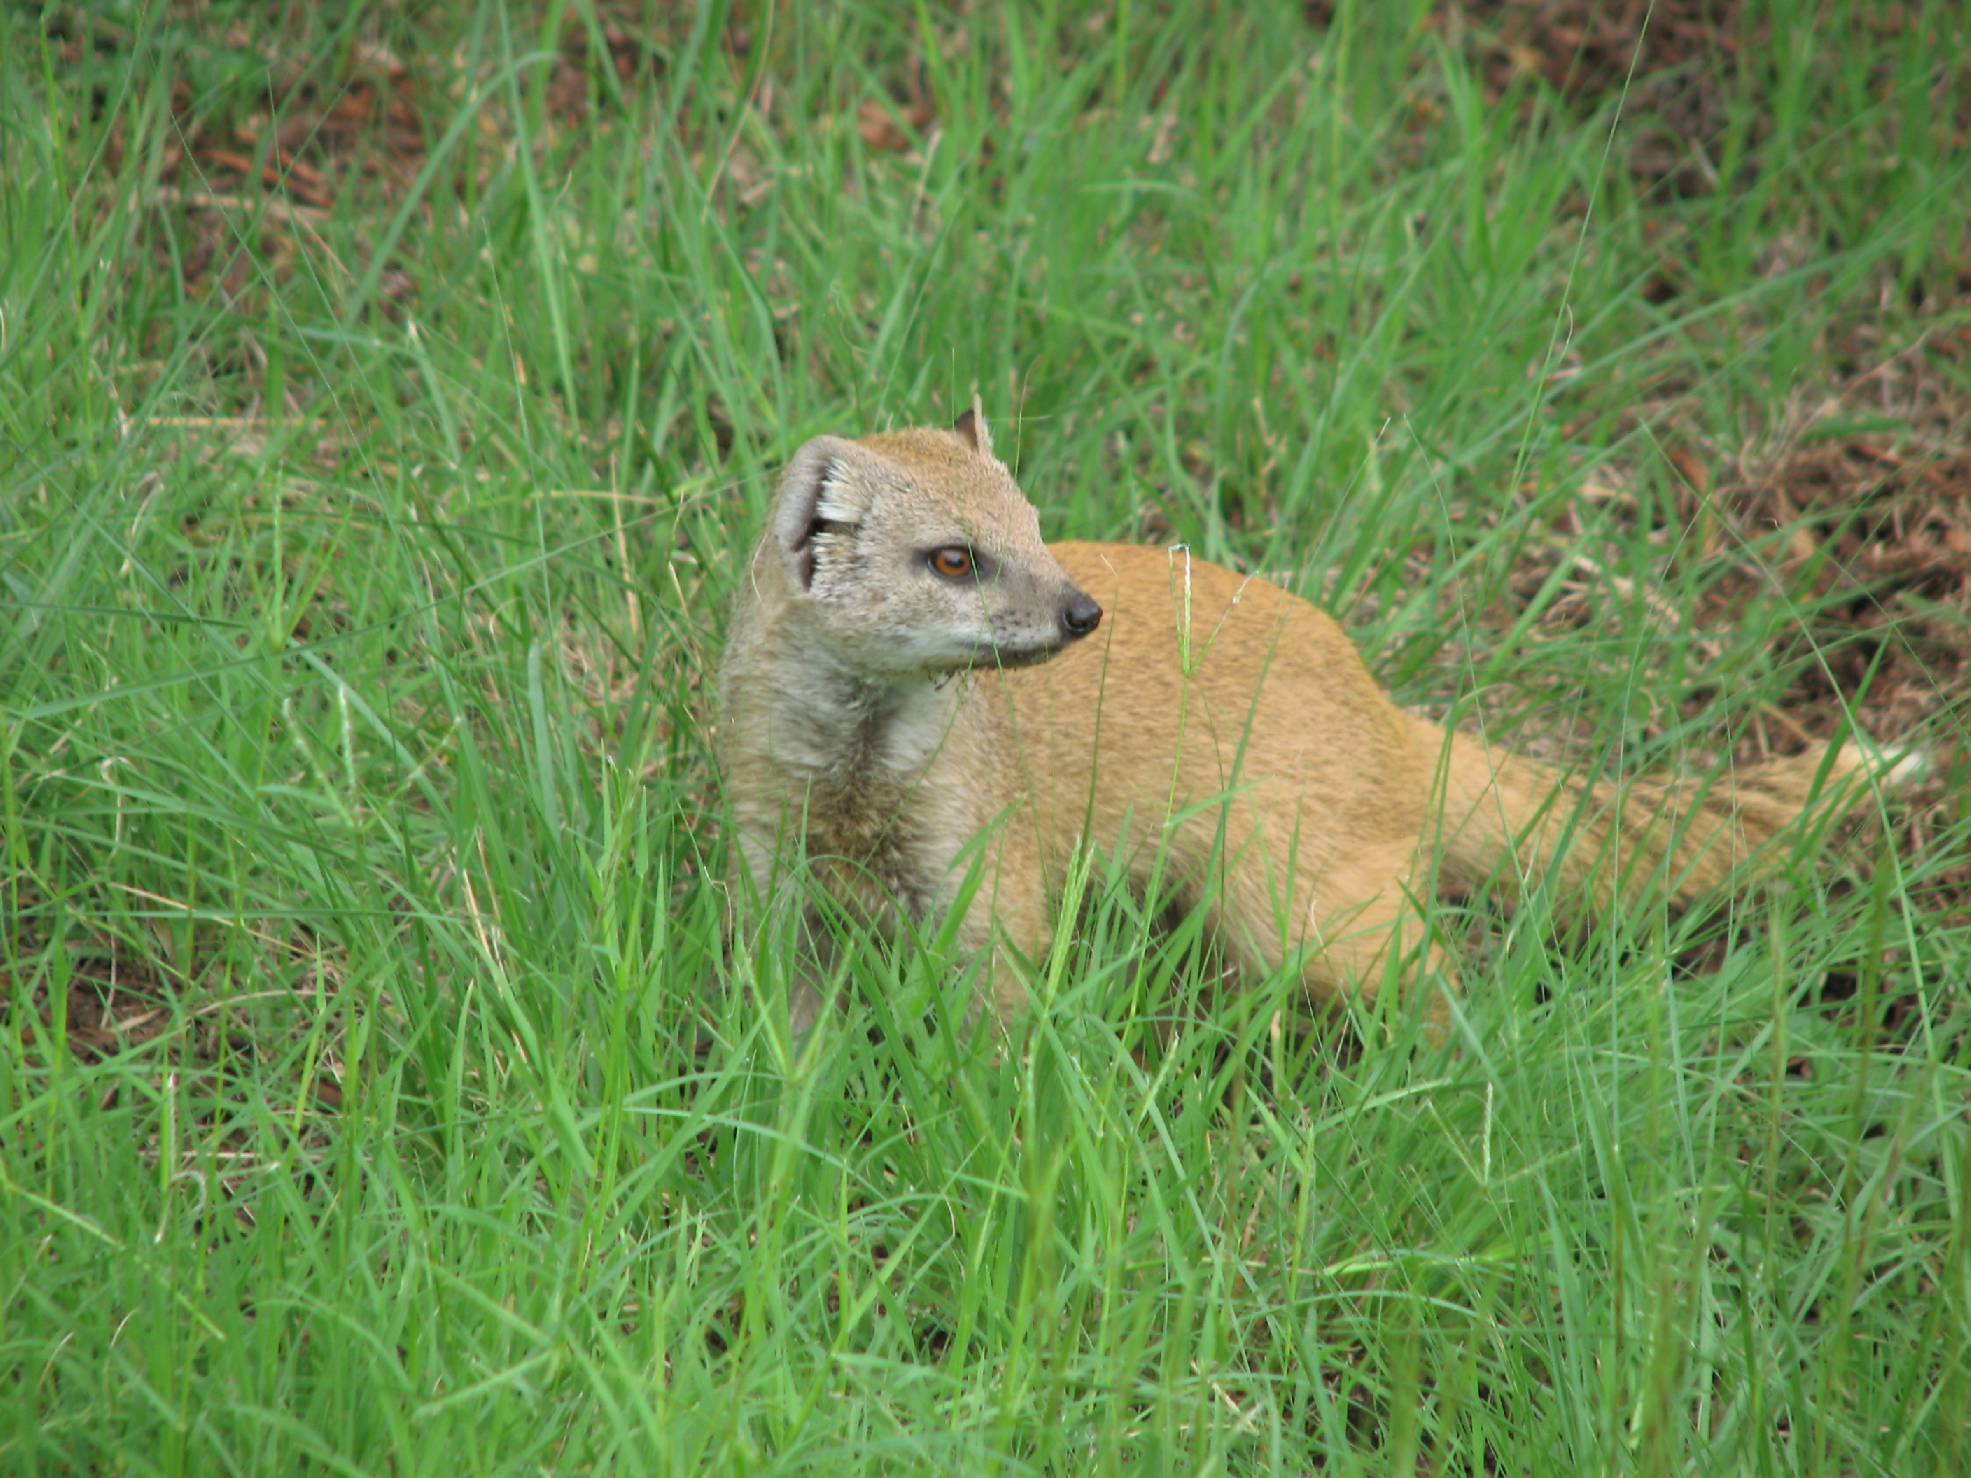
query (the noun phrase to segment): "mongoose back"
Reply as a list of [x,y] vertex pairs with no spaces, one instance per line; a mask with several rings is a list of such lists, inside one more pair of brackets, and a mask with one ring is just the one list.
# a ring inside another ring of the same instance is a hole
[[[1391,703],[1334,620],[1279,587],[1164,548],[1042,541],[1035,511],[997,456],[976,405],[951,429],[810,440],[793,458],[739,588],[723,668],[719,750],[735,824],[733,895],[804,920],[815,886],[880,930],[945,917],[980,868],[956,931],[960,948],[982,962],[980,999],[1009,1021],[1026,1001],[1026,970],[1045,955],[1061,884],[1079,847],[1122,856],[1139,887],[1157,883],[1180,905],[1204,905],[1233,957],[1266,970],[1294,962],[1314,1002],[1455,973],[1419,925],[1418,900],[1434,881],[1522,880],[1555,868],[1561,892],[1594,910],[1623,889],[1659,881],[1682,903],[1717,887],[1799,816],[1817,781],[1861,767],[1860,752],[1818,750],[1737,772],[1726,781],[1585,786],[1553,768],[1444,729]],[[804,1029],[819,1007],[811,939],[790,1011]],[[1434,990],[1423,1009],[1441,1024],[1444,1001]]]

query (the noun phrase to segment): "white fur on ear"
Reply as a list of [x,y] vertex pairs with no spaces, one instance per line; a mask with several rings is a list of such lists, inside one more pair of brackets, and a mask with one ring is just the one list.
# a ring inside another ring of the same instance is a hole
[[841,474],[846,464],[851,464],[857,450],[852,444],[831,436],[819,436],[804,444],[789,464],[778,491],[772,522],[775,543],[790,575],[802,591],[811,587],[815,571],[814,539],[831,525],[853,525],[860,521],[861,510],[841,494]]
[[971,406],[957,418],[952,429],[972,447],[974,451],[989,459],[994,457],[990,430],[983,413],[982,401],[975,391]]

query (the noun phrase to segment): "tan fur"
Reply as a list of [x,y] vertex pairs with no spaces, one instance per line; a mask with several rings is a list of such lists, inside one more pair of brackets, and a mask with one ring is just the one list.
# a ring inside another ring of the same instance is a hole
[[[1436,881],[1531,880],[1557,865],[1560,888],[1593,909],[1660,879],[1683,903],[1716,888],[1800,814],[1818,779],[1862,767],[1857,755],[1814,752],[1702,783],[1584,787],[1550,767],[1444,730],[1391,704],[1335,621],[1279,587],[1159,548],[1041,541],[1036,518],[973,413],[953,432],[914,430],[851,443],[820,437],[795,457],[738,595],[724,667],[720,752],[736,824],[735,896],[787,904],[804,896],[792,874],[803,859],[824,891],[878,928],[943,919],[973,868],[979,885],[957,927],[960,948],[988,960],[991,1003],[1004,1021],[1025,1003],[1024,968],[1043,957],[1069,861],[1083,845],[1124,857],[1136,885],[1207,906],[1237,958],[1264,969],[1295,961],[1314,1000],[1373,993],[1386,977],[1455,976],[1419,926],[1418,901]],[[924,567],[925,550],[964,544],[993,562],[992,575],[954,585]],[[1063,629],[1065,604],[1083,591],[1103,608],[1100,629],[1077,640]],[[794,1015],[805,1026],[817,999],[804,990]]]

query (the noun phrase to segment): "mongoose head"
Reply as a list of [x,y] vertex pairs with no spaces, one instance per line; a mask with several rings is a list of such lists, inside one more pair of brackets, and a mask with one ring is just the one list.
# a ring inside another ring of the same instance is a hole
[[971,667],[1012,667],[1043,661],[1097,627],[1102,608],[1068,578],[1041,539],[1036,511],[992,450],[986,423],[975,405],[951,430],[910,430],[853,441],[822,435],[803,445],[790,464],[777,495],[769,539],[776,549],[794,601],[820,627],[834,656],[871,677],[937,675]]

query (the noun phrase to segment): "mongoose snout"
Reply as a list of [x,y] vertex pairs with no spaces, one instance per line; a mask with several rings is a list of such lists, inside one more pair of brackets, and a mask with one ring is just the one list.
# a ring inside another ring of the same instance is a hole
[[1061,609],[1061,629],[1068,639],[1077,639],[1087,636],[1099,626],[1103,614],[1101,606],[1078,588],[1070,587],[1070,592]]

